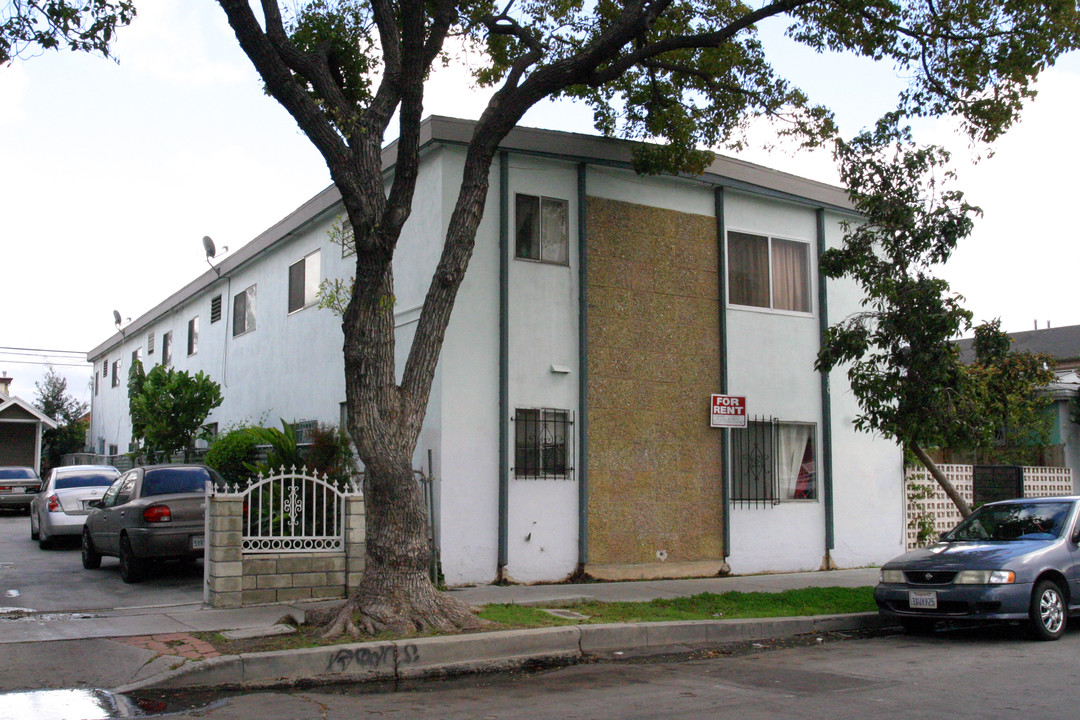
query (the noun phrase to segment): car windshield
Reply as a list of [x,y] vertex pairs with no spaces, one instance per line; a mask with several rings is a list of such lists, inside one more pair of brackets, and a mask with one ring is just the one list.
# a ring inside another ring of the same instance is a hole
[[36,479],[36,475],[32,469],[23,467],[0,467],[0,480],[13,480]]
[[145,471],[141,496],[164,495],[186,493],[200,493],[204,491],[206,483],[212,479],[207,469],[199,467],[181,467],[177,468],[159,468]]
[[1004,541],[1027,540],[1053,540],[1061,535],[1072,503],[1067,501],[1039,502],[1034,501],[1025,503],[1013,503],[980,507],[951,531],[945,534],[942,539],[946,541],[972,541],[985,540]]
[[83,471],[78,473],[64,474],[57,477],[55,481],[55,490],[81,487],[107,487],[119,476],[119,472],[107,471]]

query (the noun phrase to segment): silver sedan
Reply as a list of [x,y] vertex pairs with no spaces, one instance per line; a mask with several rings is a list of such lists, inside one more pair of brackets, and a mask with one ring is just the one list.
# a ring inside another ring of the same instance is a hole
[[79,536],[90,510],[90,503],[101,498],[110,485],[121,475],[115,467],[104,465],[81,465],[53,468],[39,492],[30,500],[30,539],[36,539],[42,549],[48,549],[57,536]]

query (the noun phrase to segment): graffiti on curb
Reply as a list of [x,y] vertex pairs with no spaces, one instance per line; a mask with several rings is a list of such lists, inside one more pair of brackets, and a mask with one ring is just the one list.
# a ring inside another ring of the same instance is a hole
[[[350,667],[355,666],[372,670],[378,670],[382,668],[393,667],[395,659],[395,645],[385,645],[378,647],[363,647],[352,649],[344,648],[338,650],[331,655],[327,666],[326,671],[346,672]],[[398,647],[399,653],[398,662],[405,664],[416,663],[419,659],[419,652],[417,646],[411,644]]]

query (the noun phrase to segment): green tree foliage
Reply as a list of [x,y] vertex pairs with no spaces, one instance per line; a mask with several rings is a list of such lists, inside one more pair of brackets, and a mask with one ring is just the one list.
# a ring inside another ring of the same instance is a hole
[[144,452],[157,453],[168,459],[175,453],[189,449],[209,413],[223,402],[219,385],[201,371],[193,376],[186,372],[162,365],[156,365],[146,374],[141,362],[136,360],[129,371],[128,387],[129,405],[133,436],[142,443]]
[[88,405],[69,394],[67,390],[67,380],[50,365],[42,381],[35,382],[36,394],[34,405],[43,413],[58,423],[58,428],[45,430],[42,437],[44,447],[41,472],[43,476],[48,470],[61,464],[61,457],[66,454],[79,452],[85,448],[87,424],[84,418],[88,410]]
[[966,517],[970,511],[966,503],[925,453],[925,448],[958,445],[979,434],[984,422],[970,374],[965,372],[953,340],[970,327],[971,316],[941,278],[931,272],[948,258],[958,241],[969,233],[978,209],[966,203],[961,192],[945,188],[954,175],[947,170],[949,154],[941,148],[915,146],[909,128],[900,128],[894,114],[850,142],[837,142],[836,155],[849,196],[865,220],[846,224],[843,246],[826,250],[821,259],[822,273],[831,278],[850,276],[862,290],[864,310],[829,328],[815,366],[823,372],[848,362],[847,375],[861,411],[855,421],[856,428],[881,434],[907,446],[923,463]]
[[[537,102],[554,97],[576,98],[592,107],[597,128],[605,135],[654,142],[639,147],[635,162],[642,171],[700,171],[712,156],[701,147],[739,147],[755,119],[769,118],[807,145],[824,143],[836,133],[831,113],[773,70],[756,28],[766,22],[784,23],[789,37],[814,49],[843,51],[885,62],[910,81],[897,110],[907,116],[954,115],[974,141],[992,141],[1012,124],[1038,73],[1080,43],[1077,10],[1072,0],[871,0],[771,0],[753,5],[734,0],[554,0],[458,3],[453,0],[314,0],[286,4],[263,0],[255,11],[248,0],[218,0],[240,45],[261,76],[267,92],[282,104],[325,159],[353,230],[356,266],[342,316],[348,427],[365,472],[368,559],[363,582],[329,627],[327,633],[438,630],[475,626],[476,620],[464,605],[434,591],[426,575],[428,547],[423,499],[412,476],[411,463],[453,306],[467,270],[488,194],[492,162],[502,140]],[[401,373],[396,370],[393,260],[414,200],[419,172],[424,83],[436,63],[454,62],[460,39],[477,82],[495,90],[467,143],[458,194],[445,229],[441,253]],[[911,287],[913,302],[934,303],[941,290],[928,281]],[[396,136],[394,172],[384,175],[381,150],[388,132]],[[938,321],[958,327],[960,318],[942,316]]]
[[107,57],[116,29],[131,23],[136,14],[134,0],[81,0],[74,2],[67,0],[8,0],[0,11],[0,64],[6,64],[34,49],[56,49],[65,48],[76,51],[98,52]]
[[1049,398],[1039,391],[1055,380],[1054,359],[1049,355],[1026,352],[1015,352],[1010,349],[1011,339],[1000,328],[1000,318],[980,324],[975,330],[974,345],[976,359],[965,368],[977,397],[980,414],[985,420],[976,436],[970,439],[968,447],[976,452],[979,463],[996,464],[1027,465],[1037,461],[1039,451],[1048,444],[1052,423]]

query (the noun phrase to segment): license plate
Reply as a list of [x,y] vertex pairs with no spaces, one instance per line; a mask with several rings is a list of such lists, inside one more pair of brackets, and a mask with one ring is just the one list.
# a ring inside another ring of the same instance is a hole
[[5,492],[13,494],[21,494],[26,492],[26,488],[21,486],[9,487],[5,486],[0,487],[0,492]]
[[203,535],[191,536],[191,547],[196,550],[200,549],[204,549],[205,545],[205,538]]
[[909,592],[909,607],[913,609],[937,609],[937,593],[934,591],[915,591],[913,590]]

